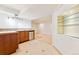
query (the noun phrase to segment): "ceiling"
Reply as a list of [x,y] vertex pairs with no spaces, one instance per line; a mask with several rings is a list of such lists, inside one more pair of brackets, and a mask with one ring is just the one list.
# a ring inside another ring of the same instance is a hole
[[0,10],[4,10],[2,11],[6,12],[10,14],[14,14],[12,15],[17,14],[19,15],[17,16],[22,18],[31,20],[39,18],[45,16],[52,14],[52,13],[54,10],[58,5],[56,4],[4,4],[0,5]]
[[43,17],[38,19],[38,21],[36,21],[37,19],[31,21],[34,23],[38,23],[36,24],[41,23],[51,23],[52,21],[52,16],[50,14],[49,16]]

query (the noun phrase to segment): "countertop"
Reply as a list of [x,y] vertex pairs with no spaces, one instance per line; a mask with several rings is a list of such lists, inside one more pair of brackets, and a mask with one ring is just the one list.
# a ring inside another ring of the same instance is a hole
[[20,31],[26,31],[30,32],[31,31],[35,31],[33,30],[17,30]]
[[16,33],[18,31],[0,31],[0,34],[11,33]]
[[16,33],[22,31],[26,31],[31,32],[35,30],[31,29],[19,29],[17,30],[1,30],[0,33],[1,34],[13,33]]

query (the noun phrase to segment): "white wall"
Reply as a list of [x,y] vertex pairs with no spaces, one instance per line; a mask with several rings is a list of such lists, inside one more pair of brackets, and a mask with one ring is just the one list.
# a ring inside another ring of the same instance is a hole
[[39,33],[42,34],[52,35],[51,31],[52,33],[51,26],[51,22],[45,22],[43,23],[39,23],[38,25],[39,31],[40,29]]
[[17,20],[17,27],[20,28],[31,28],[31,21],[29,20]]
[[38,19],[34,20],[33,20],[32,24],[33,23],[32,25],[34,26],[31,26],[37,30],[37,33],[47,35],[52,35],[52,30],[51,29],[52,25],[51,27],[52,23],[51,20],[52,22],[52,18],[49,14],[48,16],[42,17]]
[[[59,7],[53,12],[53,14],[52,14],[52,38],[53,38],[52,41],[54,41],[54,44],[56,48],[59,49],[59,50],[62,54],[79,54],[79,39],[76,39],[76,38],[72,38],[73,37],[67,36],[64,34],[64,35],[62,35],[57,33],[57,16],[61,15],[64,12],[72,7],[73,5],[62,5],[62,7]],[[54,40],[53,40],[54,39]]]
[[31,28],[31,21],[23,20],[25,21],[14,19],[10,19],[12,18],[8,19],[8,15],[3,13],[0,13],[0,28]]

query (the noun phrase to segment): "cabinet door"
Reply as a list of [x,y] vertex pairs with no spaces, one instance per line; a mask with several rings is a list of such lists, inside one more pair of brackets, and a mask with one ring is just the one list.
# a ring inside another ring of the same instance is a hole
[[15,33],[10,33],[12,34],[8,33],[6,34],[0,35],[0,54],[3,55],[7,55],[13,53],[11,52],[15,52],[18,47],[17,38],[17,34]]
[[26,34],[23,30],[22,32],[19,32],[19,35],[20,39],[19,37],[20,41],[21,42],[27,41],[26,40]]
[[30,40],[29,39],[29,32],[25,32],[26,41]]
[[4,34],[6,35],[3,35],[3,37],[4,43],[3,41],[4,49],[4,54],[10,54],[10,47],[11,49],[10,44],[10,39],[8,34]]
[[24,42],[25,40],[25,33],[24,32],[20,32],[19,34],[20,40],[20,42]]
[[0,34],[0,55],[3,55],[4,53],[4,45],[3,40],[4,42],[3,38],[2,34],[1,36]]
[[16,50],[18,47],[18,38],[17,33],[11,33],[10,35],[9,33],[10,41],[10,51],[11,53],[16,51]]

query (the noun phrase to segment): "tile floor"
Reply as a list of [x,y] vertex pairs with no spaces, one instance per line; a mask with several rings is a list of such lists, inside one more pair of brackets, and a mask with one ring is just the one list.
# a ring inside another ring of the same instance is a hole
[[59,55],[60,54],[54,47],[47,43],[43,42],[40,40],[33,40],[31,41],[30,41],[19,44],[19,47],[15,53],[11,54],[12,55]]
[[44,42],[48,43],[52,45],[53,41],[52,40],[52,35],[40,34],[35,34],[35,39],[40,40]]

